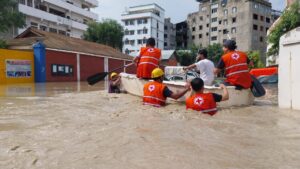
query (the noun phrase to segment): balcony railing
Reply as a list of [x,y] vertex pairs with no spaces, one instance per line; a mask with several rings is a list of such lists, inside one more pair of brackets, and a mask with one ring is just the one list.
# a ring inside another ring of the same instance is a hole
[[89,27],[88,26],[82,23],[77,22],[66,18],[49,13],[38,9],[21,4],[19,4],[19,11],[24,14],[30,16],[31,16],[45,20],[50,21],[55,23],[64,25],[68,26],[81,30],[85,30]]

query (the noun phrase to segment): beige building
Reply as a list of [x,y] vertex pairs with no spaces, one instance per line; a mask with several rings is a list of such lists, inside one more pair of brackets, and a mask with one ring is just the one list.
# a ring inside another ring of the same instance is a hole
[[193,44],[205,47],[211,44],[218,43],[222,44],[225,40],[230,38],[236,40],[238,49],[243,51],[258,50],[261,52],[262,56],[265,57],[266,49],[267,45],[266,40],[267,31],[272,24],[272,8],[271,3],[265,0],[201,0],[203,1],[197,0],[200,2],[199,7],[199,11],[188,15],[187,21],[188,25],[189,45]]

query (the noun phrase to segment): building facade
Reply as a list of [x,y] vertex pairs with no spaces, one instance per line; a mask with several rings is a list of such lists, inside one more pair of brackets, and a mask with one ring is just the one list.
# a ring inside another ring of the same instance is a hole
[[176,48],[176,25],[172,23],[171,24],[171,19],[169,18],[165,18],[164,35],[164,50],[171,50]]
[[238,49],[244,51],[259,50],[263,58],[261,58],[264,62],[267,45],[266,35],[268,30],[274,21],[272,19],[272,8],[271,3],[266,0],[201,0],[199,6],[199,11],[188,15],[187,23],[188,23],[189,44],[206,47],[211,44],[218,43],[223,43],[227,39],[234,39],[237,43]]
[[187,49],[188,45],[188,31],[187,22],[185,21],[181,22],[176,24],[176,49]]
[[123,53],[130,54],[134,53],[138,53],[141,47],[145,45],[148,38],[153,37],[156,41],[156,47],[163,49],[164,47],[164,13],[165,13],[164,9],[156,4],[147,4],[149,5],[144,5],[129,7],[122,16],[122,23],[124,28],[123,47]]
[[14,29],[11,33],[11,37],[14,37],[26,30],[29,27],[33,27],[41,30],[55,33],[77,38],[82,38],[84,31],[88,28],[87,23],[91,21],[95,21],[98,19],[98,15],[89,10],[98,6],[98,0],[19,0],[18,10],[26,16],[26,27],[22,29]]

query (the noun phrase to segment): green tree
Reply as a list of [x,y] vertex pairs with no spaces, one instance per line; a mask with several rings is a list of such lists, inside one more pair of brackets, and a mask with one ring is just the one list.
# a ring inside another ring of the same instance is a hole
[[268,42],[272,44],[272,45],[267,54],[269,56],[273,55],[277,55],[279,52],[279,47],[280,37],[289,31],[295,28],[300,26],[300,16],[299,12],[300,6],[298,1],[295,1],[291,6],[290,8],[285,9],[281,17],[281,19],[278,25],[272,30],[268,36]]
[[249,51],[248,53],[247,51],[248,58],[253,62],[253,66],[248,67],[250,68],[260,68],[264,67],[264,65],[261,60],[260,57],[260,52],[258,51]]
[[106,45],[116,48],[121,50],[122,48],[123,28],[117,21],[110,19],[105,19],[101,21],[103,22],[92,22],[88,24],[88,28],[86,32],[84,34],[84,39],[90,41]]
[[17,10],[18,2],[17,0],[0,0],[0,33],[6,32],[13,27],[17,27],[20,28],[24,26],[25,26],[25,16]]
[[0,39],[0,49],[3,48],[7,48],[7,46],[6,41]]
[[214,44],[210,45],[206,48],[208,53],[208,58],[214,62],[216,64],[218,63],[220,59],[223,54],[222,45],[218,43],[216,44]]
[[178,51],[177,52],[177,58],[176,58],[179,63],[180,61],[180,65],[183,66],[187,66],[195,62],[195,60],[196,56],[192,54],[193,53],[189,50],[180,50]]

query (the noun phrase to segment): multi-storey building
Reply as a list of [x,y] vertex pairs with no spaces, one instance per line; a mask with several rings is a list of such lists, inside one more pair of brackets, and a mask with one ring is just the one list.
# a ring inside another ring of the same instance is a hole
[[164,33],[164,49],[167,50],[175,49],[176,47],[176,24],[175,26],[172,22],[171,24],[171,19],[169,18],[165,18]]
[[187,49],[188,45],[188,36],[187,32],[188,32],[187,22],[185,21],[181,22],[176,24],[176,49]]
[[264,60],[267,46],[266,37],[267,31],[272,24],[272,4],[266,0],[197,0],[199,3],[199,11],[188,15],[187,23],[188,23],[189,44],[193,44],[205,47],[210,44],[219,43],[223,43],[227,39],[234,39],[237,43],[238,49],[244,51],[259,50],[263,56],[262,60]]
[[29,27],[33,27],[41,30],[46,31],[52,32],[77,38],[82,38],[84,31],[88,28],[87,23],[90,21],[95,21],[98,19],[98,15],[89,10],[98,6],[98,0],[19,0],[18,10],[26,16],[26,27],[22,29],[16,29],[11,32],[13,37],[21,33]]
[[164,14],[165,12],[163,8],[158,5],[154,3],[155,4],[150,4],[131,7],[128,8],[122,16],[122,23],[124,28],[123,47],[123,52],[129,54],[138,53],[141,47],[145,45],[148,38],[153,37],[156,41],[156,46],[161,49],[165,48],[164,47]]

